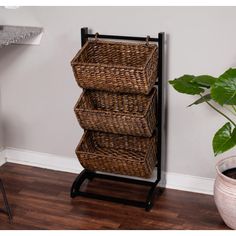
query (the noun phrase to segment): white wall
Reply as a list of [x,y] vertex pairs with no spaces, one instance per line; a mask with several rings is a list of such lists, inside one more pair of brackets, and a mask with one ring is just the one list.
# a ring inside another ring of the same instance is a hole
[[[27,14],[27,24],[32,25],[40,25],[44,27],[45,32],[40,46],[13,46],[0,50],[0,75],[3,123],[5,139],[5,146],[55,154],[75,158],[74,150],[82,134],[82,130],[79,126],[73,112],[73,107],[82,90],[77,87],[70,65],[71,60],[80,47],[80,28],[86,26],[97,32],[109,34],[134,35],[143,36],[147,35],[156,36],[158,32],[163,31],[167,33],[167,67],[166,80],[173,79],[185,73],[192,74],[209,74],[217,76],[231,66],[236,66],[236,33],[235,29],[236,15],[236,7],[28,7],[23,7],[12,12],[10,17],[8,10],[0,9],[0,19],[6,23],[16,24],[25,23],[24,15]],[[205,105],[186,108],[195,98],[191,96],[179,94],[169,87],[168,92],[168,140],[167,171],[205,177],[214,177],[214,166],[215,160],[211,145],[212,135],[226,121]],[[233,152],[222,155],[228,157]]]

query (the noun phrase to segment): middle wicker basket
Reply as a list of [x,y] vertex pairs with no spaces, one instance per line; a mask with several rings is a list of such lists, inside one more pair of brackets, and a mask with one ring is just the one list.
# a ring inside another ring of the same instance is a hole
[[151,137],[155,129],[156,125],[156,109],[157,95],[156,88],[153,88],[149,94],[150,95],[124,94],[120,94],[100,91],[94,90],[85,90],[82,94],[74,109],[78,120],[82,128],[86,130],[92,130],[112,133],[119,134],[123,134],[136,136]]

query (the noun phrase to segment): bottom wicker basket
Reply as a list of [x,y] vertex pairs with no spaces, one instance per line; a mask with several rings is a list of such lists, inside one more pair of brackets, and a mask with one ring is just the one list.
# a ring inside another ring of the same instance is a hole
[[146,178],[150,177],[156,164],[156,137],[155,133],[151,138],[138,137],[99,132],[93,131],[85,131],[81,141],[76,150],[77,156],[82,166],[87,169],[91,171],[99,171],[125,175],[141,177]]

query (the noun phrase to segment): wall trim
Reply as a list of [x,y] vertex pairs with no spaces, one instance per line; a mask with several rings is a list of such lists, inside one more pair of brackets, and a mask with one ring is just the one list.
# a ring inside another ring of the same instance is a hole
[[206,194],[213,195],[214,182],[215,180],[216,179],[203,177],[198,176],[194,176],[177,173],[166,173],[166,186],[167,188],[180,190],[192,192],[201,193]]
[[[1,151],[0,160],[0,165],[8,162],[26,165],[44,168],[54,170],[67,172],[74,173],[80,173],[83,168],[79,163],[76,157],[70,157],[60,156],[52,154],[43,153],[32,151],[8,147],[5,150]],[[199,193],[208,194],[212,195],[213,193],[214,179],[196,176],[187,175],[178,173],[166,172],[168,173],[163,173],[163,181],[161,181],[160,186],[164,186],[171,189],[174,189]]]
[[1,148],[0,151],[0,166],[1,166],[6,163],[6,160],[5,153],[3,148]]
[[52,154],[37,152],[28,150],[13,148],[6,148],[4,151],[6,160],[7,162],[20,164],[38,167],[54,170],[63,171],[73,173],[79,173],[82,169],[81,165],[79,163],[76,158],[61,156],[56,155]]

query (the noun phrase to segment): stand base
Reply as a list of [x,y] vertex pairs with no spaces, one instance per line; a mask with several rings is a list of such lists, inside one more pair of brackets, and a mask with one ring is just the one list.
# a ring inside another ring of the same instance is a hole
[[[153,200],[155,193],[156,188],[159,181],[159,180],[154,181],[156,182],[151,182],[120,177],[102,174],[91,172],[85,169],[78,175],[73,184],[71,190],[71,197],[73,198],[77,196],[81,196],[95,199],[102,200],[129,205],[138,207],[143,208],[147,211],[148,211],[152,208],[153,204]],[[92,193],[80,191],[80,188],[84,181],[87,179],[91,181],[93,178],[97,178],[115,181],[134,184],[139,185],[150,186],[146,199],[146,201],[139,201],[126,199],[103,195]]]
[[4,205],[5,209],[0,209],[0,213],[1,212],[7,215],[10,223],[12,222],[12,217],[13,219],[11,209],[8,202],[5,189],[3,183],[1,179],[0,180],[0,189],[2,193],[3,197]]

